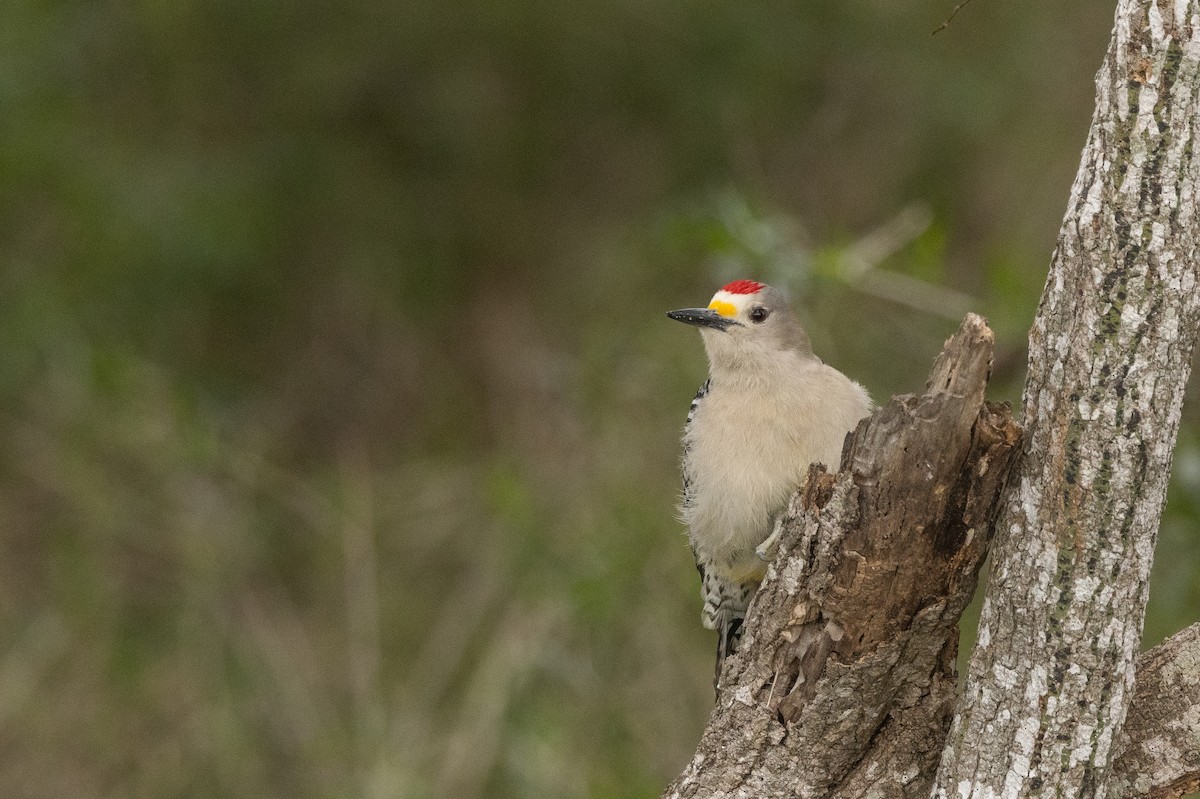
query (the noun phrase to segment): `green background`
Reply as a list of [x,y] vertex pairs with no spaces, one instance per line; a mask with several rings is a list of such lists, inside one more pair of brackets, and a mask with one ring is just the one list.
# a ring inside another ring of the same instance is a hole
[[[1093,83],[1112,25],[1112,3],[973,2],[933,38],[954,3],[609,0],[464,2],[12,2],[0,19],[0,635],[0,795],[28,797],[654,797],[689,758],[711,704],[712,634],[700,628],[697,580],[675,511],[679,429],[705,367],[698,337],[663,312],[704,303],[725,280],[751,276],[788,287],[821,355],[882,399],[921,388],[931,360],[966,308],[987,314],[999,336],[994,398],[1019,399],[1025,341],[1092,111]],[[1147,645],[1200,616],[1200,416],[1192,402],[1186,412],[1150,597]]]

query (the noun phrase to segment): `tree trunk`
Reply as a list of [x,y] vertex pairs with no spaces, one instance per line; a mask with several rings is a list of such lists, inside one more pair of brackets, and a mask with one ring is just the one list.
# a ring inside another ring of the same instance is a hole
[[1102,796],[1113,749],[1133,686],[1133,667],[1141,636],[1149,574],[1187,379],[1200,323],[1200,293],[1197,289],[1197,164],[1193,158],[1200,66],[1200,9],[1195,1],[1169,4],[1124,0],[1119,3],[1114,34],[1097,81],[1097,106],[1030,339],[1029,374],[1024,397],[1025,449],[998,522],[992,570],[966,684],[937,778],[935,796],[982,797],[1030,795]]
[[[692,761],[666,793],[671,797],[913,797],[938,797],[1103,796],[1115,750],[1122,751],[1111,780],[1115,796],[1174,796],[1200,782],[1200,679],[1179,664],[1197,663],[1200,646],[1187,633],[1141,664],[1139,674],[1172,694],[1139,693],[1128,732],[1120,738],[1132,690],[1148,577],[1187,377],[1200,323],[1196,261],[1198,168],[1192,157],[1200,88],[1200,0],[1171,3],[1120,0],[1113,38],[1097,78],[1096,111],[1031,338],[1022,457],[1004,488],[1020,432],[1003,409],[983,402],[991,350],[990,332],[978,317],[968,317],[935,365],[926,395],[894,399],[855,431],[836,477],[814,470],[782,520],[781,550],[752,606],[741,651],[727,662],[723,691]],[[957,619],[968,601],[997,515],[994,564],[965,691],[955,712]]]

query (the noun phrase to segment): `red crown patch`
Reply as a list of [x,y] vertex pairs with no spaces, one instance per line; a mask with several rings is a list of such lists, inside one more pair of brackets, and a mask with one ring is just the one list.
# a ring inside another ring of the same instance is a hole
[[750,280],[743,279],[729,283],[722,288],[723,291],[733,294],[755,294],[762,290],[765,286],[764,284]]

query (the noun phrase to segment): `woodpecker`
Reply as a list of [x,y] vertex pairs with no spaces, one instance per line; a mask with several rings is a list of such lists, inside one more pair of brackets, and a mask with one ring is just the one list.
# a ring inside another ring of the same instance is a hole
[[668,312],[669,318],[699,327],[709,365],[709,375],[694,397],[687,416],[682,445],[683,494],[678,513],[687,530],[701,580],[703,626],[718,632],[715,686],[718,690],[723,661],[736,649],[749,603],[765,574],[767,555],[763,546],[774,530],[775,523],[812,463],[820,462],[833,470],[838,468],[845,437],[871,411],[872,403],[863,387],[814,356],[808,336],[778,289],[750,280],[737,280],[720,289],[706,308],[690,308]]

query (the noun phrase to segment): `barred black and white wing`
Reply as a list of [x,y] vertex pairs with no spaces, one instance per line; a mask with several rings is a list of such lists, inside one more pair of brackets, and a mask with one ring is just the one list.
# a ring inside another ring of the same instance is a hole
[[[718,636],[714,681],[714,686],[719,688],[719,681],[724,659],[736,650],[741,638],[742,626],[749,603],[757,586],[757,580],[747,583],[730,580],[722,576],[696,547],[693,540],[693,552],[700,577],[703,606],[701,620],[705,628],[715,630]],[[688,442],[697,411],[711,389],[711,378],[700,387],[691,403],[685,425],[683,461],[683,493],[682,508],[686,511],[694,500],[695,477],[688,455]]]
[[699,388],[690,405],[685,424],[683,441],[684,445],[682,460],[682,473],[683,489],[682,508],[690,508],[694,500],[692,492],[694,484],[694,477],[690,472],[690,464],[688,448],[688,443],[693,422],[698,408],[711,389],[711,379],[707,379]]

